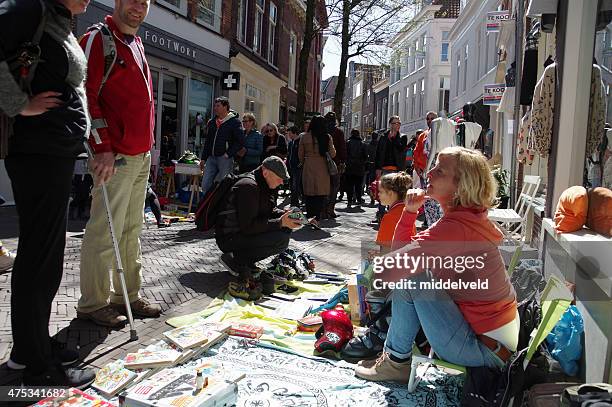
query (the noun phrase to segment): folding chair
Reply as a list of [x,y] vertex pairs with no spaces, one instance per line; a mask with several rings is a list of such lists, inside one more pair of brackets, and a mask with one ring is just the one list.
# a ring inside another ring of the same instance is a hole
[[524,177],[522,189],[514,208],[508,209],[490,209],[488,213],[488,218],[493,221],[497,222],[500,226],[504,234],[510,241],[515,242],[514,235],[519,234],[521,242],[524,238],[526,233],[526,227],[527,219],[531,205],[539,188],[541,177],[537,176],[528,175]]
[[[548,281],[541,295],[541,305],[542,315],[540,323],[536,329],[531,333],[529,344],[522,368],[526,369],[531,359],[539,346],[554,327],[573,300],[573,296],[563,281],[552,275]],[[422,363],[427,365],[421,374],[422,376],[431,365],[453,369],[462,373],[466,373],[466,368],[463,366],[433,358],[434,350],[432,349],[429,354],[429,356],[419,355],[413,353],[408,388],[408,392],[413,392],[416,388],[421,379],[417,371],[418,367]]]

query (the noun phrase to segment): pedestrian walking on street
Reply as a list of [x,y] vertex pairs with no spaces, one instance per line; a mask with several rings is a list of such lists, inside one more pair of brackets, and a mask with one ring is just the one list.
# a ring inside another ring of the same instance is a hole
[[[87,223],[81,251],[80,278],[81,295],[77,308],[77,317],[103,326],[116,327],[125,325],[127,312],[121,290],[121,283],[117,272],[112,273],[113,291],[110,284],[109,269],[115,269],[115,255],[104,200],[102,185],[106,188],[124,270],[127,291],[133,314],[143,317],[158,317],[161,311],[161,307],[139,296],[141,285],[141,257],[140,234],[142,229],[147,185],[151,164],[150,152],[153,142],[154,120],[155,115],[152,80],[141,39],[135,34],[147,15],[150,4],[148,0],[117,0],[112,16],[105,16],[104,24],[111,33],[116,49],[117,60],[105,82],[105,48],[109,43],[101,30],[92,29],[80,41],[88,59],[86,89],[94,130],[89,144],[95,153],[91,168],[94,178],[90,219]],[[115,165],[120,157],[123,165]]]
[[327,127],[327,131],[331,136],[337,154],[333,157],[338,169],[338,174],[331,176],[330,185],[331,185],[327,203],[323,212],[323,219],[328,218],[332,219],[338,217],[335,212],[335,208],[341,184],[342,175],[344,174],[346,162],[346,142],[344,133],[338,126],[337,117],[334,112],[328,112],[325,116]]
[[285,159],[287,155],[287,141],[283,135],[279,133],[277,126],[273,123],[266,123],[262,128],[261,132],[264,136],[263,147],[262,161],[266,158],[273,155]]
[[368,156],[366,144],[362,140],[359,130],[353,129],[347,145],[347,157],[345,174],[347,187],[347,200],[348,198],[347,208],[350,208],[354,204],[360,205],[362,190],[362,185]]
[[261,164],[261,158],[263,151],[263,136],[257,129],[257,122],[255,116],[251,113],[244,113],[242,120],[242,125],[244,129],[244,145],[242,149],[238,151],[237,156],[239,159],[239,173],[251,172]]
[[288,144],[287,166],[290,176],[290,187],[291,191],[290,206],[299,207],[300,203],[300,199],[302,196],[302,167],[299,160],[299,146],[301,137],[297,126],[292,126],[287,130]]
[[[389,120],[390,130],[384,133],[380,138],[377,147],[376,158],[375,163],[377,179],[386,174],[405,170],[406,166],[405,153],[408,140],[406,135],[400,132],[401,122],[399,116],[392,116]],[[385,212],[385,206],[379,205],[378,211],[376,216],[378,221],[381,219]]]
[[244,145],[244,130],[242,126],[237,113],[231,110],[229,100],[225,97],[217,97],[214,102],[214,107],[215,117],[209,120],[207,127],[207,133],[200,163],[201,167],[204,171],[202,182],[202,192],[205,194],[212,186],[214,182],[218,182],[228,174],[233,171],[234,159]]
[[[49,337],[49,321],[53,301],[62,280],[68,205],[75,159],[84,151],[83,144],[89,132],[90,124],[84,85],[87,63],[85,56],[72,32],[72,18],[86,11],[89,1],[58,0],[41,2],[37,0],[4,1],[0,10],[0,109],[7,115],[15,118],[5,164],[10,179],[19,220],[19,243],[11,278],[11,322],[13,345],[8,368],[23,370],[23,384],[27,386],[60,386],[84,388],[94,380],[95,375],[91,369],[74,369],[65,367],[78,361],[79,353],[65,348]],[[34,61],[31,66],[23,61],[30,58]]]
[[302,181],[307,214],[309,218],[314,217],[316,222],[320,219],[320,215],[324,209],[325,201],[330,192],[330,175],[327,163],[327,153],[332,158],[337,154],[331,137],[327,132],[327,127],[325,119],[320,116],[315,116],[311,121],[308,132],[304,133],[301,137],[298,152],[300,162],[303,168],[302,173],[303,180]]

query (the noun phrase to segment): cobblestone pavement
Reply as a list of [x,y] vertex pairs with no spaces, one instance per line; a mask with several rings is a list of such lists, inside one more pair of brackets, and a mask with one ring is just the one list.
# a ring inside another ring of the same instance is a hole
[[[162,332],[169,328],[164,322],[171,317],[198,311],[206,307],[212,299],[225,289],[230,278],[219,260],[220,253],[211,233],[196,232],[192,223],[179,224],[165,229],[152,228],[143,230],[142,237],[143,263],[143,285],[141,295],[161,305],[163,312],[161,317],[153,320],[136,319],[135,323],[139,338],[139,342],[129,342],[129,326],[117,331],[96,326],[92,323],[76,319],[76,306],[79,295],[79,263],[83,224],[70,222],[65,254],[64,277],[53,304],[49,328],[50,334],[73,349],[78,347],[83,365],[99,367],[114,359],[138,348],[141,344],[160,337]],[[362,238],[374,240],[376,232],[369,223],[374,217],[375,209],[365,206],[361,209],[346,210],[346,202],[340,202],[337,207],[338,219],[321,222],[324,230],[303,229],[293,234],[290,247],[306,251],[314,257],[318,269],[346,272],[358,264]],[[7,369],[5,361],[9,358],[12,343],[10,321],[10,273],[0,275],[0,379],[0,385],[20,382],[20,374]],[[14,208],[0,208],[0,238],[9,249],[15,249],[17,245],[17,219]]]

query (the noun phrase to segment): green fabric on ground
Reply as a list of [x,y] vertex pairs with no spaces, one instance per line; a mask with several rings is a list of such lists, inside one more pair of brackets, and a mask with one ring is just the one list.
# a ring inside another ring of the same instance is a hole
[[[260,341],[271,347],[286,350],[290,350],[301,355],[314,356],[315,333],[306,333],[297,331],[297,325],[295,321],[276,317],[273,310],[255,305],[251,302],[235,298],[225,292],[224,297],[214,299],[207,308],[199,312],[173,318],[166,321],[171,326],[178,327],[192,324],[204,320],[214,322],[222,321],[240,322],[264,327],[264,333],[260,339]],[[321,285],[298,282],[293,282],[290,284],[298,288],[297,292],[290,294],[297,298],[306,293],[327,294],[331,297],[340,290],[340,286],[329,284]]]

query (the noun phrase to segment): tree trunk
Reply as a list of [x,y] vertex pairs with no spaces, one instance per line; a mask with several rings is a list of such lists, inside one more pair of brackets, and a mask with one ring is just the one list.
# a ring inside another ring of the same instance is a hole
[[350,39],[349,28],[350,6],[350,0],[343,0],[342,19],[341,57],[337,85],[335,91],[333,108],[339,121],[343,121],[343,102],[346,79],[346,74],[348,62],[349,44]]
[[299,129],[303,129],[306,98],[306,90],[308,75],[309,64],[308,63],[314,32],[315,0],[306,0],[306,23],[302,46],[299,57],[299,64],[297,90],[296,122],[295,124]]

